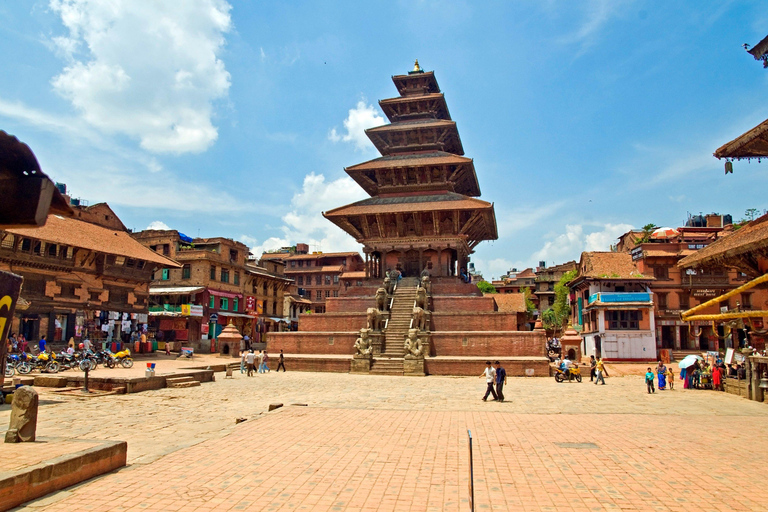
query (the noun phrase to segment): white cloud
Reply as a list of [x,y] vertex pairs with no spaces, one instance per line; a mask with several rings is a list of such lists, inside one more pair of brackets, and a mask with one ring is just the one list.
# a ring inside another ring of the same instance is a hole
[[607,224],[597,226],[598,229],[585,234],[584,226],[580,224],[567,225],[565,233],[557,235],[554,239],[547,241],[541,249],[531,256],[534,261],[545,261],[548,266],[563,263],[570,260],[578,261],[582,251],[609,251],[611,245],[616,243],[619,236],[634,228],[628,224]]
[[589,0],[583,3],[584,16],[576,30],[560,38],[558,42],[562,44],[579,46],[577,55],[582,54],[591,46],[595,43],[600,33],[608,22],[613,18],[625,12],[627,8],[634,0]]
[[385,119],[380,115],[373,105],[368,105],[364,99],[359,101],[354,109],[350,109],[347,118],[342,122],[347,134],[340,135],[335,128],[331,130],[328,137],[334,142],[344,141],[354,143],[357,150],[364,150],[374,147],[365,134],[366,129],[386,124]]
[[152,222],[144,229],[149,230],[169,230],[171,229],[168,225],[161,221],[157,220]]
[[253,253],[260,256],[263,252],[298,243],[308,243],[312,250],[325,251],[360,251],[360,245],[350,236],[321,215],[322,212],[365,198],[366,194],[350,177],[344,177],[327,182],[324,175],[311,173],[305,176],[301,191],[294,194],[289,211],[282,217],[283,225],[281,229],[283,235],[279,237],[269,237],[259,244],[257,239],[249,235],[241,235],[240,240],[250,246]]
[[52,44],[67,63],[62,72],[52,79],[53,90],[70,101],[88,124],[108,132],[125,134],[139,139],[142,148],[159,153],[179,153],[204,151],[217,139],[218,133],[211,121],[214,101],[227,95],[231,78],[219,56],[225,44],[224,35],[231,29],[230,6],[225,0],[190,0],[182,2],[145,1],[141,2],[117,2],[105,0],[50,0],[50,7],[61,19],[68,34],[52,37]]

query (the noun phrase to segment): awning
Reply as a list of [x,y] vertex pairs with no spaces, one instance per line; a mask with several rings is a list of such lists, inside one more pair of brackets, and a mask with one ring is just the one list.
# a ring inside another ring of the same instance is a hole
[[281,322],[285,322],[285,320],[281,318],[275,317],[265,317],[268,319],[278,323]]
[[232,298],[242,298],[243,296],[242,294],[227,292],[210,289],[208,290],[209,294],[223,297]]
[[195,293],[202,291],[204,287],[189,286],[185,287],[150,287],[149,292],[150,295],[181,295]]
[[251,315],[238,313],[222,311],[219,311],[216,313],[220,316],[233,317],[244,318],[248,318],[255,319],[256,317]]

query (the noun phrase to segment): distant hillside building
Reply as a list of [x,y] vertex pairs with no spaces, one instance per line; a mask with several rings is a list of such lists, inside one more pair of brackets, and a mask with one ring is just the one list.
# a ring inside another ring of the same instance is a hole
[[287,248],[274,252],[264,253],[261,258],[261,262],[280,261],[285,265],[285,275],[294,281],[299,296],[311,302],[310,310],[316,313],[324,313],[326,309],[326,299],[340,296],[345,288],[356,285],[360,277],[365,277],[365,263],[358,252],[323,253],[319,252],[309,253],[309,246],[305,244],[298,244],[294,247]]

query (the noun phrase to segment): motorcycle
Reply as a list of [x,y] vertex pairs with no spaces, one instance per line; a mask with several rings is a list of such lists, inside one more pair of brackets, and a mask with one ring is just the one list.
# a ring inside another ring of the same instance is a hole
[[124,368],[131,368],[133,365],[133,360],[129,349],[125,349],[114,354],[110,354],[111,356],[110,360],[106,364],[111,368],[119,364]]
[[561,346],[558,338],[553,338],[547,341],[546,346],[548,356],[551,362],[559,358],[561,354]]
[[574,380],[578,382],[582,382],[582,378],[581,374],[580,369],[577,364],[568,368],[567,372],[565,372],[559,368],[556,368],[554,378],[559,383],[567,380],[570,382]]
[[79,361],[74,353],[71,355],[65,352],[59,352],[58,358],[60,365],[60,370],[66,370],[76,368],[79,366]]
[[[9,354],[6,364],[12,366],[14,369],[14,373],[17,372],[22,375],[30,373],[32,370],[32,365],[29,363],[28,358],[26,353],[22,353],[21,355],[15,354]],[[8,371],[6,368],[6,376],[9,376]]]
[[36,369],[49,373],[56,373],[59,371],[60,365],[56,359],[56,355],[53,353],[48,353],[44,352],[39,354],[36,358],[34,357],[30,358],[29,362],[32,370]]

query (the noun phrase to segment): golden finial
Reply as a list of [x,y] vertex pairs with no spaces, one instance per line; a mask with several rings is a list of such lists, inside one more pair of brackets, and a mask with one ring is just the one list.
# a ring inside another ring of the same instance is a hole
[[416,59],[415,62],[413,72],[418,72],[422,71],[419,65],[418,59]]

